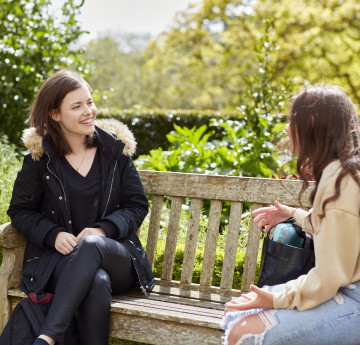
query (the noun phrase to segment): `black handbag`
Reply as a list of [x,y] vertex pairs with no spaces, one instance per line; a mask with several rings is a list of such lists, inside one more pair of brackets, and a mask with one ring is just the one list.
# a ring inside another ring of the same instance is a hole
[[[37,304],[33,303],[30,299],[24,299],[18,303],[11,314],[10,318],[0,336],[0,345],[32,345],[40,333],[41,327],[44,322],[49,309],[51,302],[47,303]],[[79,345],[78,333],[75,316],[71,321],[67,330],[56,344],[61,345]]]
[[302,248],[296,247],[286,244],[274,241],[269,238],[269,234],[264,238],[260,269],[260,276],[257,285],[259,287],[266,285],[275,285],[284,283],[297,278],[301,275],[307,274],[315,265],[315,257],[313,241],[310,236],[301,230],[297,225],[293,225],[298,235],[304,238],[304,243]]

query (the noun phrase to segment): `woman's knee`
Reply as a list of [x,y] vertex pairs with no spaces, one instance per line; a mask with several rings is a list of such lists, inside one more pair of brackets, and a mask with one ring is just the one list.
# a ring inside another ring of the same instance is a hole
[[82,238],[81,238],[76,247],[75,246],[76,251],[94,252],[100,252],[102,247],[104,246],[104,240],[101,236],[93,235],[88,235]]
[[111,283],[110,278],[106,271],[104,269],[100,268],[99,268],[96,272],[93,279],[91,287],[91,290],[106,291],[108,291],[110,294],[111,292]]
[[256,314],[253,315],[249,315],[242,319],[234,325],[231,329],[229,333],[228,340],[228,345],[236,345],[240,339],[244,336],[248,334],[254,334],[254,335],[263,333],[267,329],[262,319]]
[[94,235],[89,235],[82,237],[79,241],[77,245],[80,246],[87,246],[98,245],[102,243],[103,241],[103,240],[102,236]]

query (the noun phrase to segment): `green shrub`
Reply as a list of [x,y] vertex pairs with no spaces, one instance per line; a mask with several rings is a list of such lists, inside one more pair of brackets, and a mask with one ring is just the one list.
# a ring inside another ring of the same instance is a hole
[[[231,119],[235,120],[241,117],[241,112],[237,110],[222,111],[206,110],[201,111],[197,110],[173,110],[151,109],[134,109],[130,110],[108,109],[99,109],[97,118],[114,118],[128,125],[132,132],[133,132],[138,144],[136,153],[134,159],[141,155],[148,154],[150,150],[161,147],[165,150],[170,146],[166,143],[165,136],[173,130],[175,124],[181,127],[185,126],[190,127],[199,127],[205,124],[208,126],[211,118],[222,119]],[[219,138],[221,132],[216,130],[214,134],[214,138]]]
[[161,144],[159,148],[150,151],[149,155],[143,155],[139,157],[136,163],[140,169],[226,175],[245,176],[271,177],[278,169],[280,162],[275,146],[284,130],[286,118],[284,114],[286,100],[293,90],[293,85],[291,81],[284,80],[281,86],[277,87],[272,83],[273,69],[271,63],[271,52],[276,48],[270,37],[271,22],[267,22],[266,32],[260,39],[257,57],[259,69],[257,74],[248,78],[250,87],[247,91],[247,103],[238,108],[239,113],[236,119],[214,117],[202,125],[186,125],[180,126],[174,123],[174,130],[166,135],[169,145]]
[[[6,136],[0,138],[0,224],[2,224],[10,221],[10,220],[6,213],[11,199],[13,185],[18,171],[21,167],[21,163],[19,155],[15,149],[15,145],[9,144]],[[2,261],[2,251],[0,248],[0,265]]]
[[13,185],[16,177],[17,173],[21,166],[20,156],[16,151],[15,145],[10,144],[5,136],[0,139],[0,163],[1,167],[0,172],[0,224],[10,221],[9,217],[6,214],[7,209],[11,198]]

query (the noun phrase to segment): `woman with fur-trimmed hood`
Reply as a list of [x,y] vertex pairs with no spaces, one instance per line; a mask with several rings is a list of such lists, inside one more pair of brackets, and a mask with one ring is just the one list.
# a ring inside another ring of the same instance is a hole
[[138,286],[144,291],[150,291],[154,284],[154,279],[143,248],[136,233],[148,211],[148,202],[136,169],[130,157],[135,150],[136,142],[126,125],[114,120],[103,120],[95,123],[97,109],[91,96],[89,85],[77,74],[67,71],[60,71],[48,78],[41,88],[33,104],[30,120],[33,127],[24,131],[23,140],[30,152],[25,158],[14,185],[13,195],[8,212],[14,227],[26,236],[27,242],[24,258],[22,288],[35,304],[52,300],[46,320],[34,345],[53,344],[61,338],[76,312],[80,345],[108,345],[110,299],[112,294],[119,294]]

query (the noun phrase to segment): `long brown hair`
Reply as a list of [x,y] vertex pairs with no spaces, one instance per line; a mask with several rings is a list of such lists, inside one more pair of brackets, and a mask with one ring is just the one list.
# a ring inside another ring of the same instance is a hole
[[317,87],[306,88],[294,97],[291,102],[289,119],[291,135],[298,151],[297,170],[303,182],[303,187],[300,193],[300,197],[309,185],[309,172],[311,172],[311,179],[315,180],[315,187],[310,196],[311,203],[313,203],[324,168],[331,162],[337,159],[341,162],[341,171],[335,183],[335,194],[326,199],[322,206],[322,216],[325,216],[325,207],[328,203],[337,199],[340,195],[340,188],[341,182],[345,175],[350,174],[360,187],[360,135],[358,114],[355,106],[340,87],[328,86],[319,86]]
[[[45,138],[50,138],[54,146],[56,152],[60,157],[72,152],[58,122],[53,119],[50,114],[54,111],[60,111],[60,107],[63,100],[68,93],[75,90],[84,85],[86,85],[90,91],[90,86],[82,77],[75,73],[70,71],[62,70],[50,76],[42,85],[33,103],[30,114],[29,119],[33,127],[35,127],[37,134]],[[88,148],[93,146],[93,139],[91,136],[87,136],[85,144]]]

